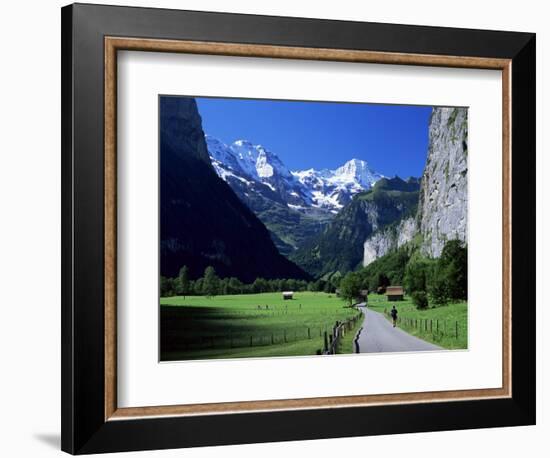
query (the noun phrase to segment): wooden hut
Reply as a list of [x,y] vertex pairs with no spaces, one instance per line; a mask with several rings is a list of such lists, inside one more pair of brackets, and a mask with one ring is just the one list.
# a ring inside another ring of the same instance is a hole
[[404,293],[403,288],[402,286],[388,286],[385,293],[388,301],[402,301],[404,297]]
[[293,292],[291,291],[284,291],[286,292],[282,292],[283,301],[284,300],[292,300],[293,298]]

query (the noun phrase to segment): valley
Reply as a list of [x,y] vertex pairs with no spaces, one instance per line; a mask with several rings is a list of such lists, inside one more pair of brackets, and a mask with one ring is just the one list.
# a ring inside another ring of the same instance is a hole
[[290,171],[277,155],[264,147],[245,140],[237,140],[229,146],[206,134],[206,142],[211,160],[216,172],[267,227],[278,250],[315,278],[344,274],[362,264],[365,241],[373,234],[416,213],[419,198],[420,180],[412,177],[405,180],[398,177],[388,178],[370,168],[366,161],[352,158],[336,169]]
[[[255,357],[345,353],[359,351],[398,351],[393,349],[467,348],[467,109],[433,107],[427,127],[428,144],[422,173],[415,177],[386,176],[373,169],[365,159],[339,154],[339,166],[290,169],[273,149],[241,138],[228,144],[205,132],[196,100],[188,97],[161,97],[160,186],[160,272],[161,360]],[[402,291],[400,302],[399,340],[384,319],[392,305],[385,291],[392,286]],[[358,349],[356,335],[362,329],[370,335],[361,337],[363,349]],[[369,313],[357,306],[368,300]],[[412,335],[436,345],[425,344]]]

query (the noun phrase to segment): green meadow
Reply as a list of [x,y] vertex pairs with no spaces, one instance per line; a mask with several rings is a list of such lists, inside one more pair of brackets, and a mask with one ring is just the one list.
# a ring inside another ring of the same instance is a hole
[[[309,355],[314,355],[321,351],[324,345],[325,333],[330,334],[336,322],[342,322],[358,316],[360,312],[356,309],[347,307],[344,301],[335,295],[321,292],[295,292],[292,300],[283,300],[281,293],[271,293],[212,296],[177,296],[161,298],[161,361],[174,360]],[[360,326],[360,318],[352,330],[347,332],[338,348],[338,353],[353,353],[353,338]]]
[[407,332],[418,337],[447,349],[466,349],[468,345],[468,309],[467,302],[463,301],[421,310],[417,309],[409,296],[405,296],[404,301],[388,302],[384,295],[370,294],[369,299],[369,308],[377,312],[388,313],[393,305],[397,307],[399,320],[398,326]]

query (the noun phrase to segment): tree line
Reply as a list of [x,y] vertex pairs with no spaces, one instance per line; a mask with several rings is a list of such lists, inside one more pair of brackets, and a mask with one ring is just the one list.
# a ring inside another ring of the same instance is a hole
[[160,293],[162,297],[194,295],[211,297],[219,295],[240,294],[253,294],[269,292],[294,291],[310,291],[334,293],[338,287],[340,297],[350,303],[360,298],[362,291],[367,290],[371,292],[384,291],[388,285],[401,285],[419,309],[427,308],[430,304],[444,305],[452,301],[467,300],[467,247],[458,240],[451,240],[446,243],[439,258],[430,258],[422,255],[419,249],[404,246],[379,258],[367,266],[356,271],[349,272],[342,278],[335,275],[329,280],[320,279],[308,282],[304,280],[288,279],[271,279],[257,278],[253,283],[245,284],[235,277],[219,278],[212,266],[206,268],[202,277],[194,280],[189,279],[189,272],[186,265],[181,268],[177,277],[173,278],[160,276]]
[[245,284],[235,277],[229,277],[221,278],[216,274],[215,270],[212,266],[208,266],[205,270],[203,276],[192,281],[189,277],[189,271],[186,265],[180,269],[178,276],[174,278],[161,276],[160,281],[160,293],[161,297],[195,295],[211,297],[219,295],[242,294],[253,294],[269,292],[296,291],[313,291],[331,293],[335,292],[336,286],[331,281],[319,280],[308,282],[304,280],[288,279],[271,279],[257,278],[253,283]]
[[355,272],[350,272],[344,276],[340,283],[340,295],[350,302],[360,297],[361,290],[366,289],[372,292],[385,291],[386,286],[395,285],[401,285],[412,298],[417,308],[421,309],[429,307],[430,303],[437,305],[445,305],[452,301],[467,300],[467,247],[458,240],[452,240],[446,242],[439,258],[430,258],[422,255],[419,249],[404,246],[376,260],[367,266]]

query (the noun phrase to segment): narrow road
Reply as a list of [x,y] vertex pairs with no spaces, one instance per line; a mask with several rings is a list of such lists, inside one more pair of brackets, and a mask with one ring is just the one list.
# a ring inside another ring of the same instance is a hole
[[393,328],[392,324],[387,320],[383,314],[371,310],[364,306],[364,304],[360,304],[360,308],[365,317],[362,329],[359,332],[358,344],[360,353],[395,352],[430,351],[442,350],[442,348],[411,335],[400,329],[399,327]]

